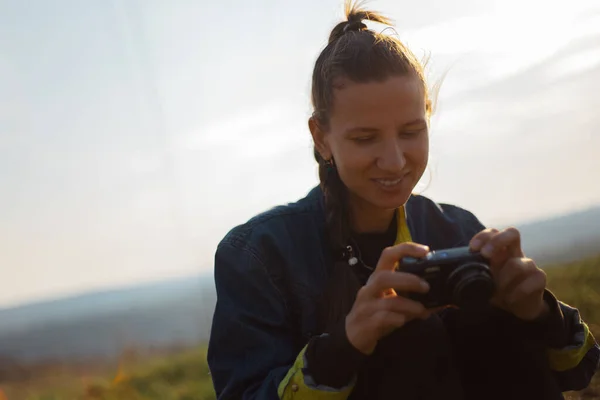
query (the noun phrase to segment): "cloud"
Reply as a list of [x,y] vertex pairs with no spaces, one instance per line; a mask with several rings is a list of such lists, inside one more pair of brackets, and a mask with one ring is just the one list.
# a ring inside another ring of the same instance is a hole
[[441,71],[449,71],[451,76],[443,91],[444,96],[453,95],[471,88],[486,85],[493,81],[500,81],[535,65],[539,65],[575,40],[600,33],[600,14],[589,13],[595,3],[585,0],[576,3],[570,2],[548,4],[539,0],[523,1],[509,0],[495,6],[491,10],[431,25],[401,34],[400,38],[417,54],[421,49],[431,54],[436,65]]
[[545,78],[550,81],[560,79],[570,75],[579,74],[597,68],[600,64],[600,52],[597,47],[595,47],[588,50],[569,55],[548,67],[544,72]]
[[252,158],[263,158],[279,154],[287,149],[303,144],[308,144],[310,136],[307,130],[305,136],[298,132],[307,125],[303,114],[298,112],[301,108],[294,105],[277,102],[273,102],[261,107],[252,109],[232,115],[229,119],[201,126],[177,140],[176,151],[182,153],[210,149],[213,154],[220,153],[230,162],[237,158],[245,159]]

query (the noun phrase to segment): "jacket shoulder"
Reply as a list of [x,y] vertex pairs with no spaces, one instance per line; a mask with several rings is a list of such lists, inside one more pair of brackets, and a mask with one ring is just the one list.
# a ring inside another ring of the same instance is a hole
[[475,214],[468,210],[453,204],[445,203],[437,203],[446,218],[460,224],[467,226],[476,227],[477,229],[485,227]]
[[482,225],[481,221],[470,211],[454,204],[442,202],[437,202],[423,195],[411,195],[411,200],[422,208],[425,208],[432,212],[437,216],[446,220],[459,223],[462,223]]
[[485,228],[484,224],[470,211],[457,205],[443,202],[437,202],[423,195],[412,195],[407,206],[409,213],[409,218],[412,218],[414,226],[425,232],[427,237],[421,239],[425,240],[436,237],[435,242],[440,242],[439,246],[443,246],[452,247],[456,245],[465,245],[476,234]]
[[320,220],[316,216],[322,212],[322,201],[320,189],[316,188],[310,191],[308,195],[296,201],[275,206],[254,216],[245,222],[234,227],[227,233],[219,243],[219,247],[225,244],[232,245],[239,248],[252,249],[258,249],[266,238],[281,240],[285,236],[289,237],[290,233],[296,233],[300,234],[304,226],[312,226]]
[[[216,249],[214,265],[215,279],[221,285],[232,285],[230,276],[237,276],[239,281],[247,280],[253,284],[267,287],[271,285],[284,298],[296,305],[291,308],[298,309],[296,302],[308,301],[320,292],[324,270],[324,264],[327,254],[323,245],[325,234],[325,220],[318,193],[311,192],[308,196],[295,202],[277,206],[256,215],[245,222],[231,229],[219,243]],[[259,278],[270,282],[257,283]]]

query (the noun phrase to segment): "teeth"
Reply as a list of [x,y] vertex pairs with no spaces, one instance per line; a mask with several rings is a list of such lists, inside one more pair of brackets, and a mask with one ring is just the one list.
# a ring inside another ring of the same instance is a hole
[[400,179],[392,180],[376,180],[380,183],[385,186],[392,186],[397,184],[401,181],[401,177]]

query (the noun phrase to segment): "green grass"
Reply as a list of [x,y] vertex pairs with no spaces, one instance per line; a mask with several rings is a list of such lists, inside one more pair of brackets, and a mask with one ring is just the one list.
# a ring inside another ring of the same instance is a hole
[[578,308],[584,320],[589,324],[591,329],[595,334],[596,338],[600,338],[600,255],[596,257],[563,265],[552,266],[550,265],[544,268],[547,274],[548,282],[548,288],[562,301],[573,306]]
[[215,396],[206,361],[206,352],[204,347],[192,351],[155,361],[135,369],[129,375],[126,371],[122,380],[115,383],[88,386],[82,399],[90,399],[114,400],[119,399],[144,400],[148,399],[181,400],[208,400],[215,399]]
[[133,400],[213,400],[215,396],[206,361],[206,346],[201,346],[197,348],[171,355],[146,358],[132,361],[122,360],[120,365],[104,365],[97,369],[93,375],[84,374],[76,367],[56,367],[50,370],[39,371],[37,378],[32,381],[0,386],[0,400]]
[[[215,398],[206,361],[206,348],[203,346],[181,353],[151,357],[121,363],[120,368],[119,379],[115,380],[117,365],[105,365],[83,375],[81,370],[58,366],[45,368],[39,372],[34,380],[24,383],[0,386],[5,395],[5,399],[0,392],[0,400],[156,400],[210,400]],[[570,264],[545,267],[548,278],[548,286],[560,300],[578,308],[597,338],[600,337],[600,256]],[[567,399],[600,399],[600,374],[597,374],[589,388],[581,392],[567,394]]]

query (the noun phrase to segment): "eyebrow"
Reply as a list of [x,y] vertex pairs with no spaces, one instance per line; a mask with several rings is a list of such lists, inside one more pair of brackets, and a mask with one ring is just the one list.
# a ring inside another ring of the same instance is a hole
[[416,125],[426,125],[427,123],[427,121],[426,120],[422,118],[419,118],[412,121],[406,123],[402,126],[404,127]]
[[[346,130],[347,135],[348,134],[355,133],[375,133],[379,132],[380,129],[371,127],[362,127],[358,126],[360,127],[353,127]],[[426,125],[427,121],[423,118],[419,118],[412,121],[410,121],[402,125],[402,128],[409,127],[411,127],[415,125]]]
[[380,130],[376,128],[364,127],[354,127],[346,130],[347,135],[348,134],[355,133],[376,133]]

